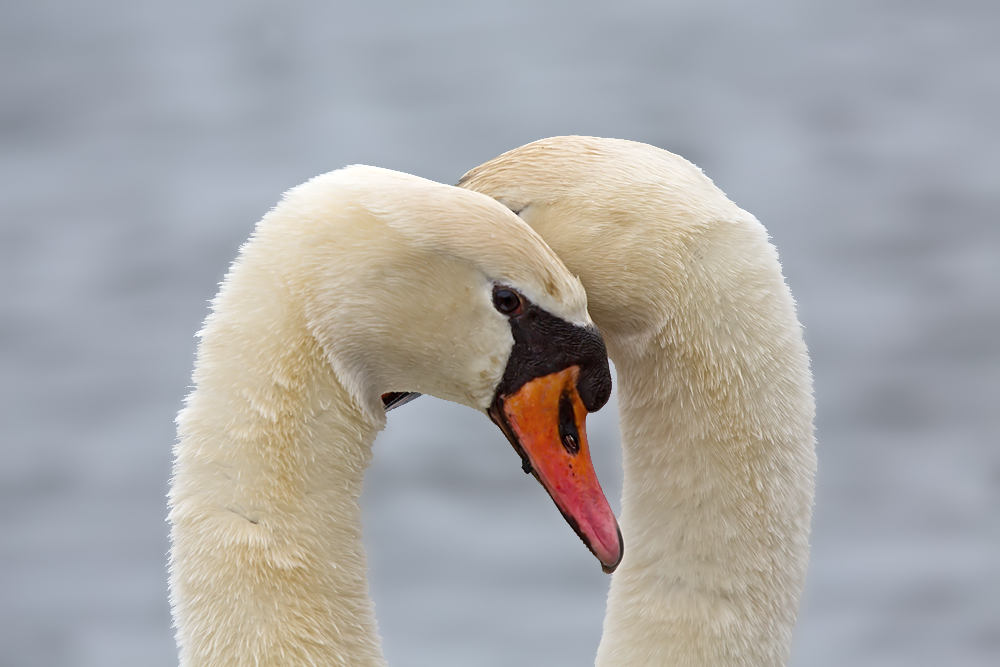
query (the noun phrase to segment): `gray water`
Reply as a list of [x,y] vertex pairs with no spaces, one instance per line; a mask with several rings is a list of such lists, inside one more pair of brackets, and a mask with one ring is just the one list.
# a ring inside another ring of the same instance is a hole
[[[820,466],[811,566],[793,649],[792,666],[1000,665],[1000,334],[1000,38],[1000,5],[992,1],[688,2],[507,2],[490,7],[464,2],[91,1],[86,3],[5,1],[0,25],[0,664],[13,667],[176,665],[166,592],[165,500],[176,412],[188,387],[197,330],[224,271],[257,221],[287,187],[352,162],[374,164],[453,183],[467,169],[513,147],[552,134],[584,134],[640,140],[683,154],[769,228],[796,298],[815,365]],[[390,665],[592,665],[608,581],[491,423],[475,412],[425,397],[393,413],[377,445],[363,500],[373,595]],[[620,454],[613,401],[591,424],[599,474],[612,500],[621,492]]]

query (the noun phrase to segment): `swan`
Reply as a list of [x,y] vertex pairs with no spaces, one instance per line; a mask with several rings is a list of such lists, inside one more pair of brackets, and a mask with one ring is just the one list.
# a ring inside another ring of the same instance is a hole
[[619,563],[623,547],[615,519],[594,474],[586,439],[585,416],[608,401],[612,385],[604,343],[588,317],[584,290],[535,232],[502,206],[483,195],[386,170],[357,166],[321,175],[291,190],[259,223],[224,280],[200,335],[192,390],[178,416],[178,439],[169,499],[171,531],[170,596],[182,666],[384,665],[367,579],[358,501],[375,434],[385,425],[385,410],[419,391],[485,411],[497,423],[578,534],[609,571]]
[[786,663],[806,570],[815,467],[812,382],[808,357],[792,299],[766,231],[753,216],[737,207],[694,165],[669,152],[641,143],[588,137],[557,137],[525,145],[467,172],[458,185],[494,197],[530,224],[581,280],[587,292],[590,311],[617,369],[624,480],[620,525],[628,549],[610,585],[604,628],[596,659],[598,667],[671,665],[774,666]]

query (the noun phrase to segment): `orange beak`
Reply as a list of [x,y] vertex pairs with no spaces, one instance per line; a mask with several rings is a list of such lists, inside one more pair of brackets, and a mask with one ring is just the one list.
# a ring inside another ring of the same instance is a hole
[[618,524],[597,479],[590,456],[585,427],[587,411],[575,386],[580,370],[577,365],[564,370],[534,379],[524,384],[510,396],[498,396],[488,413],[521,456],[523,469],[533,474],[547,491],[566,520],[601,563],[605,573],[612,573],[621,561],[624,546]]

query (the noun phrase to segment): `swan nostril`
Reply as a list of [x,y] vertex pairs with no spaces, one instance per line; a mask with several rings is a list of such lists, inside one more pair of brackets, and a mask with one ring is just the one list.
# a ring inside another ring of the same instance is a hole
[[576,455],[580,449],[580,436],[577,428],[572,398],[568,392],[564,392],[560,397],[559,406],[559,435],[563,446],[569,454]]

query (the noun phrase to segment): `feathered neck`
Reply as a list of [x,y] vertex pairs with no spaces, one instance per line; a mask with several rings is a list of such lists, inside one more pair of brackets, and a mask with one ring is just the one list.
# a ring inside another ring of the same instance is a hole
[[[621,525],[626,547],[624,560],[612,580],[604,631],[597,658],[598,667],[656,665],[714,666],[776,666],[785,664],[806,570],[815,463],[812,428],[813,406],[808,358],[790,295],[762,228],[755,222],[737,223],[746,238],[737,257],[717,257],[725,267],[694,268],[678,281],[685,305],[669,316],[661,329],[643,341],[609,341],[609,350],[618,370],[620,420],[624,458],[624,480]],[[700,267],[713,260],[703,253],[691,266]]]
[[178,418],[179,438],[170,500],[172,529],[171,596],[183,666],[304,665],[384,665],[367,581],[358,502],[374,436],[381,426],[346,390],[308,327],[292,290],[264,268],[245,263],[233,268],[202,332],[195,375],[196,387]]

